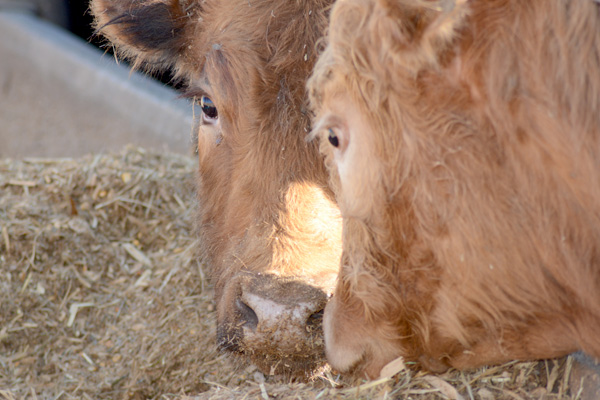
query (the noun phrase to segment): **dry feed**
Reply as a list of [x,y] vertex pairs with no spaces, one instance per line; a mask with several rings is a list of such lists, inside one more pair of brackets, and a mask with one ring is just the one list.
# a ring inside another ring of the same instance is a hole
[[215,317],[208,271],[196,253],[197,239],[193,231],[195,162],[187,157],[127,147],[121,153],[92,155],[79,159],[46,159],[0,160],[0,399],[218,399],[392,399],[567,399],[570,359],[517,363],[462,373],[454,371],[438,376],[402,370],[392,377],[373,382],[347,381],[327,370],[310,382],[292,382],[280,377],[266,377],[242,360],[219,353],[215,346]]

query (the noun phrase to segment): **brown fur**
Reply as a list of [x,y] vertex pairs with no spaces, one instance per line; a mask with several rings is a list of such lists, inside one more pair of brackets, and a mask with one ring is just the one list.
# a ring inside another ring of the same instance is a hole
[[[399,355],[437,372],[450,367],[467,368],[513,360],[556,357],[580,349],[600,359],[600,12],[596,1],[496,0],[434,1],[386,0],[339,0],[332,12],[327,46],[320,58],[308,86],[317,112],[315,135],[319,135],[344,220],[342,266],[334,297],[326,306],[324,324],[327,356],[334,367],[344,370],[356,368],[374,378],[383,365]],[[334,149],[327,141],[330,127],[344,145]]]
[[92,9],[97,19],[97,27],[116,46],[118,51],[146,68],[170,66],[189,83],[187,91],[190,97],[209,96],[218,108],[219,126],[201,125],[198,134],[199,174],[199,231],[202,236],[205,256],[213,270],[217,307],[219,340],[224,347],[238,351],[245,350],[266,372],[294,370],[296,361],[309,370],[323,361],[322,347],[314,347],[309,366],[305,361],[308,353],[282,355],[279,360],[272,355],[284,350],[272,348],[269,338],[262,338],[262,345],[244,343],[234,307],[235,302],[250,285],[248,276],[270,276],[301,281],[326,293],[331,293],[337,273],[341,248],[341,220],[327,181],[327,174],[316,144],[304,141],[310,122],[304,85],[316,59],[315,44],[324,31],[330,0],[221,1],[217,0],[92,0]]

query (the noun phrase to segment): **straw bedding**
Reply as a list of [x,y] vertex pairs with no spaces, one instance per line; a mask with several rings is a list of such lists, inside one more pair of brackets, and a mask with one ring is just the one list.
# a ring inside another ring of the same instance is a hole
[[399,365],[390,372],[391,378],[368,382],[340,377],[332,371],[326,371],[309,382],[292,382],[285,378],[265,376],[243,360],[220,353],[215,346],[215,317],[208,269],[196,252],[199,243],[193,229],[195,210],[194,185],[195,163],[192,158],[128,147],[119,153],[91,155],[78,159],[46,159],[0,160],[0,399],[174,399],[351,399],[355,398],[460,399],[567,399],[571,359],[526,363],[516,363],[462,373],[454,371],[439,376],[410,372]]

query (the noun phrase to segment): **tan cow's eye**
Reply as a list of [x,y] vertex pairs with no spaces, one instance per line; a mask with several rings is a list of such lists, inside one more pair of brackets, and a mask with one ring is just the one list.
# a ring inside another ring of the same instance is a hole
[[201,102],[200,103],[202,111],[205,117],[208,121],[215,120],[218,118],[218,112],[216,107],[210,98],[206,96],[202,96],[201,98]]
[[328,131],[328,140],[332,146],[337,147],[335,148],[339,147],[339,141],[338,137],[333,130],[334,129],[329,128]]

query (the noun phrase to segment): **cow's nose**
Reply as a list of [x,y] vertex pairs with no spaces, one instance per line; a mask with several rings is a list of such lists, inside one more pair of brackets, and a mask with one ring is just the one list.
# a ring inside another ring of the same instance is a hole
[[236,342],[239,350],[270,352],[279,357],[290,358],[305,357],[308,352],[312,354],[323,353],[322,324],[323,311],[328,299],[323,290],[300,281],[277,278],[256,277],[247,281],[242,284],[234,302],[234,318],[233,325],[238,333]]
[[221,349],[245,355],[266,374],[290,373],[295,376],[310,374],[325,364],[325,353],[322,326],[323,312],[335,279],[334,275],[326,287],[313,284],[311,280],[306,278],[286,277],[260,273],[242,273],[229,280],[223,291],[218,311],[217,340]]
[[273,334],[281,336],[285,334],[289,335],[296,331],[310,333],[314,332],[321,327],[324,307],[324,296],[316,296],[318,299],[298,299],[294,302],[284,301],[278,301],[260,294],[250,293],[244,293],[241,298],[236,299],[235,303],[238,319],[238,325],[245,329],[245,337],[258,330],[272,332]]

